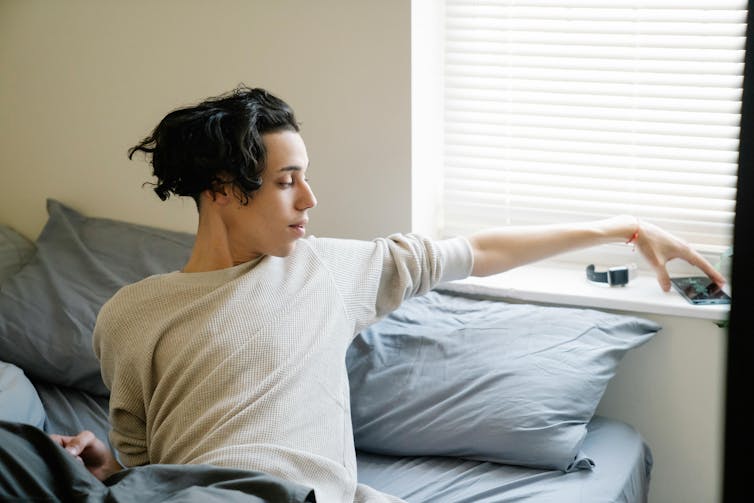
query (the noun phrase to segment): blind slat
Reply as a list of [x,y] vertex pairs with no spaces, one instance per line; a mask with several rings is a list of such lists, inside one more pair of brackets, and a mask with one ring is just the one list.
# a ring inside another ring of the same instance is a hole
[[608,2],[604,0],[514,0],[446,0],[447,9],[451,9],[456,6],[466,9],[482,8],[486,6],[506,6],[513,5],[517,7],[542,7],[559,9],[568,8],[574,9],[591,8],[597,8],[601,10],[630,9],[654,10],[659,9],[675,9],[683,11],[688,9],[721,10],[744,10],[748,7],[746,0],[647,0],[643,1],[629,0],[616,0]]
[[504,168],[498,165],[495,169],[481,169],[474,167],[458,167],[452,164],[446,168],[446,177],[453,182],[453,186],[461,184],[466,180],[490,182],[513,183],[520,181],[534,181],[541,185],[574,186],[596,186],[600,184],[605,188],[614,189],[617,182],[630,183],[647,191],[665,194],[672,190],[685,195],[692,194],[703,196],[722,193],[727,198],[735,196],[736,180],[735,173],[726,176],[704,173],[694,173],[694,176],[678,181],[677,172],[674,177],[672,172],[657,172],[645,170],[612,169],[600,168],[579,171],[579,175],[575,177],[573,173],[547,169],[539,169],[541,165],[528,164],[529,170],[522,169],[522,163],[506,163]]
[[614,34],[604,33],[594,34],[535,31],[508,31],[504,33],[490,30],[489,37],[483,38],[482,30],[458,30],[449,34],[448,42],[459,42],[482,51],[506,52],[518,44],[557,45],[566,44],[573,46],[592,46],[598,44],[603,46],[626,47],[677,48],[734,49],[741,49],[745,44],[744,34],[737,31],[726,36],[675,35],[655,34]]
[[460,144],[447,145],[445,152],[452,155],[466,155],[472,157],[483,157],[504,159],[509,151],[515,150],[519,155],[523,152],[529,152],[542,160],[555,160],[562,156],[583,154],[598,156],[603,160],[618,162],[617,157],[629,158],[632,165],[642,162],[646,159],[675,159],[690,160],[728,164],[737,162],[738,156],[737,151],[722,151],[687,148],[662,147],[645,145],[640,150],[629,144],[566,141],[528,138],[506,138],[505,142],[501,142],[495,146],[487,145],[475,145],[471,146]]
[[729,138],[738,139],[739,131],[736,120],[735,125],[719,125],[706,122],[668,122],[641,120],[626,120],[630,118],[606,119],[587,117],[562,116],[494,113],[494,111],[479,112],[475,111],[463,111],[448,110],[445,115],[446,123],[445,130],[449,133],[473,130],[483,134],[494,134],[509,127],[528,127],[535,130],[545,130],[545,134],[552,130],[569,129],[587,131],[604,131],[664,136],[669,135],[703,138]]
[[492,89],[503,93],[507,90],[531,90],[548,91],[552,93],[568,93],[584,95],[592,94],[631,97],[647,97],[673,99],[736,101],[740,101],[741,95],[742,76],[731,78],[727,84],[722,86],[678,85],[658,83],[654,85],[641,82],[611,81],[608,75],[597,73],[590,80],[589,75],[575,75],[561,72],[558,76],[559,80],[555,81],[553,73],[548,77],[539,71],[524,73],[517,79],[514,74],[509,78],[498,78],[462,77],[451,75],[446,75],[445,84],[448,88],[463,89],[470,91]]
[[[597,110],[601,109],[612,109],[618,118],[627,109],[652,110],[659,111],[740,114],[741,108],[741,91],[731,90],[727,98],[716,100],[674,96],[671,87],[667,88],[664,96],[644,96],[636,94],[610,94],[600,85],[589,86],[588,90],[583,86],[564,84],[559,88],[549,83],[550,89],[537,89],[540,83],[530,82],[529,89],[477,89],[451,88],[445,87],[446,103],[456,106],[465,99],[485,100],[501,106],[517,107],[523,104],[540,105],[558,105],[566,107],[593,107]],[[574,92],[565,93],[568,87]],[[526,83],[522,82],[518,84],[522,88]],[[624,86],[624,92],[631,86]],[[620,89],[613,89],[614,93]]]
[[478,58],[492,58],[508,56],[576,57],[582,59],[596,58],[620,60],[653,60],[661,58],[666,61],[729,62],[743,61],[742,55],[744,48],[743,44],[737,49],[720,49],[709,47],[663,47],[660,54],[655,47],[627,46],[610,46],[603,43],[596,45],[582,45],[578,46],[543,44],[537,42],[512,44],[506,45],[498,43],[481,44],[471,42],[445,41],[445,54],[454,58],[464,58],[470,56]]
[[446,72],[453,75],[466,76],[509,76],[509,67],[522,67],[579,71],[619,71],[677,75],[678,79],[708,75],[717,75],[728,76],[742,73],[743,63],[736,61],[695,61],[664,59],[640,60],[634,59],[598,58],[554,57],[511,54],[478,56],[472,58],[467,54],[446,56]]
[[617,130],[595,128],[583,129],[574,127],[556,128],[548,126],[540,127],[533,127],[505,124],[472,124],[460,122],[455,122],[445,128],[447,140],[457,145],[492,147],[518,140],[562,140],[591,143],[597,142],[618,145],[630,145],[638,152],[637,144],[644,146],[729,151],[737,152],[739,142],[737,135],[717,137],[713,135],[697,136],[685,133],[681,127],[672,134],[643,133],[635,132],[629,129]]
[[546,103],[518,102],[500,102],[488,100],[469,99],[463,100],[447,98],[445,102],[445,116],[450,123],[454,114],[478,114],[480,122],[489,122],[485,117],[496,114],[505,114],[511,124],[517,121],[545,121],[550,118],[557,121],[568,120],[595,120],[617,122],[630,120],[640,128],[650,128],[657,124],[712,126],[728,126],[739,130],[740,116],[740,105],[729,104],[730,114],[723,111],[711,112],[684,110],[668,110],[648,108],[636,108],[625,109],[618,113],[615,106],[610,107],[597,104],[590,106],[581,106],[577,104],[560,105],[552,101]]
[[[626,34],[634,37],[639,36],[645,41],[651,41],[666,37],[686,37],[690,40],[698,41],[701,37],[718,37],[724,40],[733,37],[745,36],[745,18],[735,23],[691,22],[667,22],[661,23],[652,21],[644,22],[636,20],[617,21],[570,19],[530,19],[519,17],[500,18],[488,17],[465,18],[465,22],[447,23],[446,28],[449,40],[511,41],[517,39],[516,35],[525,35],[525,39],[530,39],[530,33],[546,33],[553,37],[561,37],[580,41],[589,36],[605,37],[608,44],[615,39],[622,41],[616,45],[625,45]],[[683,45],[697,45],[697,41],[693,43]],[[642,43],[639,45],[654,45]]]
[[[465,6],[459,9],[451,5],[447,7],[446,27],[453,28],[470,24],[482,26],[496,26],[500,19],[506,20],[514,18],[531,20],[537,22],[543,20],[563,20],[592,23],[597,22],[605,23],[614,22],[624,23],[628,20],[638,23],[655,23],[661,26],[666,23],[746,23],[746,7],[727,7],[717,4],[718,8],[633,8],[621,8],[615,5],[601,8],[591,8],[569,3],[569,7],[549,7],[545,8],[523,5],[495,5]],[[578,9],[577,16],[573,15],[574,9]]]
[[700,172],[711,174],[736,176],[737,170],[737,159],[730,162],[719,162],[701,161],[694,159],[665,159],[644,157],[640,159],[617,156],[570,152],[560,152],[556,157],[548,152],[509,149],[505,151],[505,156],[488,156],[472,157],[466,152],[453,146],[445,146],[445,157],[448,165],[457,164],[461,162],[469,162],[476,166],[482,166],[487,165],[491,167],[505,165],[515,162],[548,163],[558,163],[566,169],[570,166],[599,167],[630,169],[663,170],[673,174],[676,178]]

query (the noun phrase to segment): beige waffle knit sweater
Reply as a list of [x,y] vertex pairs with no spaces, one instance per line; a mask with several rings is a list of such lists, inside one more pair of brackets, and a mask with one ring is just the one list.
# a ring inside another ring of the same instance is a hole
[[410,235],[397,235],[371,242],[310,238],[299,241],[293,253],[286,258],[268,257],[223,270],[198,273],[172,273],[150,277],[120,290],[100,311],[94,333],[94,349],[101,362],[103,378],[110,391],[111,440],[125,466],[152,463],[202,463],[267,472],[314,488],[319,502],[390,501],[372,489],[357,484],[345,354],[354,335],[398,306],[404,299],[427,292],[439,282],[466,277],[472,269],[471,247],[463,237],[436,242]]

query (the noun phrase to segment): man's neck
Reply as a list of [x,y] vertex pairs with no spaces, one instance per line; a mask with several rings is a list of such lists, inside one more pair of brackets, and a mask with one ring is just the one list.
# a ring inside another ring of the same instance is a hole
[[181,272],[204,272],[228,268],[235,265],[232,253],[228,231],[222,219],[216,212],[199,210],[199,222],[195,240],[190,257]]

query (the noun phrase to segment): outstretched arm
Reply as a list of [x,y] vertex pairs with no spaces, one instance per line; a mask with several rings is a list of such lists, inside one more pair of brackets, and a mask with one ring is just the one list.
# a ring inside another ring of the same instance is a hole
[[598,221],[574,224],[512,227],[486,230],[469,236],[474,255],[474,266],[471,275],[484,276],[499,273],[526,264],[574,250],[607,243],[632,241],[655,271],[661,288],[667,292],[671,286],[666,264],[671,259],[680,258],[699,268],[721,287],[725,282],[724,277],[706,260],[684,242],[658,227],[631,216],[625,215]]
[[100,480],[104,480],[113,474],[121,470],[122,468],[109,448],[90,431],[86,430],[79,433],[75,436],[68,436],[53,434],[49,435],[55,442],[82,462],[92,474]]

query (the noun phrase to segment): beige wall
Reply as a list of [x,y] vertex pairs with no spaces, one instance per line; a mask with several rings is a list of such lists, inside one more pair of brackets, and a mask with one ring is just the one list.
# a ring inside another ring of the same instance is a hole
[[192,201],[161,203],[148,188],[140,188],[151,177],[147,163],[127,161],[126,150],[148,133],[169,110],[230,89],[240,83],[267,88],[287,100],[297,112],[311,159],[310,179],[320,201],[309,228],[313,233],[363,238],[395,231],[408,231],[410,226],[410,2],[403,0],[360,1],[250,0],[190,1],[0,0],[0,165],[1,173],[0,222],[12,224],[29,237],[36,237],[45,220],[44,199],[53,196],[86,212],[182,230],[194,230],[196,214]]
[[[188,1],[46,0],[0,0],[0,222],[12,225],[33,239],[45,222],[44,198],[54,197],[90,215],[105,216],[181,230],[193,231],[196,216],[191,201],[162,203],[142,183],[150,179],[146,163],[127,161],[126,149],[142,138],[168,110],[229,89],[241,82],[266,87],[291,103],[301,120],[312,164],[310,175],[320,202],[309,227],[315,234],[363,238],[411,229],[410,121],[410,2],[406,0],[256,0]],[[659,337],[628,356],[601,406],[601,412],[629,421],[648,438],[655,454],[651,502],[716,501],[720,482],[724,332],[709,322],[670,317],[655,317],[665,328]]]

